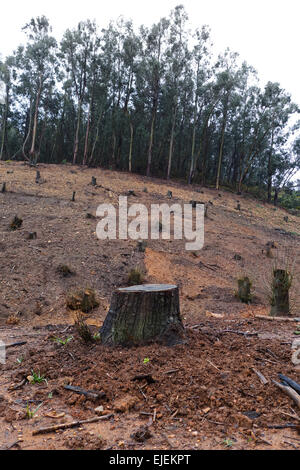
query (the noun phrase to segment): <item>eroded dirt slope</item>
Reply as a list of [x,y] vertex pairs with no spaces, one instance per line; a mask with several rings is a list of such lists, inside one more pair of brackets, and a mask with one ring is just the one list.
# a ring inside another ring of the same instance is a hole
[[[276,258],[284,262],[294,262],[293,313],[299,315],[299,288],[298,263],[300,226],[298,217],[288,215],[288,222],[283,221],[286,212],[248,197],[197,187],[193,187],[104,170],[52,165],[40,165],[41,182],[35,183],[36,170],[20,163],[0,163],[0,183],[6,182],[7,193],[0,193],[0,339],[6,342],[27,341],[24,345],[9,349],[7,364],[0,369],[1,393],[1,446],[9,446],[22,432],[21,448],[197,448],[274,448],[300,446],[295,429],[271,430],[267,426],[298,422],[283,413],[292,414],[293,403],[270,382],[280,371],[299,381],[300,374],[291,363],[291,347],[296,327],[294,323],[281,324],[255,319],[255,314],[268,314],[268,281]],[[187,344],[170,349],[153,346],[129,350],[107,350],[98,344],[88,347],[80,343],[73,328],[73,315],[66,307],[66,293],[79,287],[93,287],[101,305],[85,318],[96,332],[106,316],[112,291],[117,287],[127,285],[128,270],[139,265],[144,272],[146,282],[177,283],[180,287],[181,309],[187,331]],[[139,251],[136,241],[99,241],[95,234],[97,220],[86,215],[95,216],[97,206],[103,202],[117,204],[119,195],[126,195],[130,189],[137,195],[129,197],[129,203],[143,202],[149,208],[151,203],[170,202],[166,195],[169,189],[173,194],[172,202],[202,201],[208,204],[208,216],[205,220],[205,246],[198,253],[184,250],[184,241],[149,241],[144,252]],[[38,427],[79,418],[84,419],[95,416],[94,409],[98,404],[115,413],[111,420],[44,436],[32,436],[32,430]],[[254,299],[251,305],[242,305],[235,296],[236,280],[242,274],[248,274],[254,283]],[[106,397],[95,403],[62,388],[67,383],[104,392]],[[36,385],[27,382],[15,392],[8,389],[31,374],[31,370],[40,371],[48,380]],[[140,426],[154,421],[150,426],[152,437],[140,444],[131,435]],[[155,382],[151,384],[130,380],[146,371],[154,376]],[[14,214],[23,219],[22,227],[14,232],[8,229]],[[60,264],[67,264],[75,274],[64,278],[57,270]],[[43,403],[32,420],[25,419],[27,402],[32,409]],[[270,381],[265,387],[261,383],[251,367],[261,370]],[[275,241],[274,258],[267,258],[265,245],[269,241]],[[135,404],[122,414],[118,410],[118,400]],[[65,346],[55,343],[52,335],[62,338],[73,337]],[[36,232],[38,238],[27,240],[28,232]],[[90,184],[92,176],[97,177],[97,187]],[[62,417],[49,417],[54,411]],[[242,211],[236,210],[238,200]],[[70,201],[75,190],[75,202]]]

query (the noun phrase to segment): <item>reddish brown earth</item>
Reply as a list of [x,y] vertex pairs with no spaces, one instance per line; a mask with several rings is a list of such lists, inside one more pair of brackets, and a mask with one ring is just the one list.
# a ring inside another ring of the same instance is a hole
[[[292,400],[275,387],[271,380],[280,372],[300,382],[300,372],[291,363],[291,348],[297,326],[294,322],[271,322],[255,318],[256,314],[269,314],[268,288],[273,263],[293,263],[292,313],[299,317],[299,218],[289,215],[288,223],[283,220],[286,212],[245,196],[160,181],[123,173],[68,166],[40,165],[42,184],[35,184],[35,169],[19,163],[0,163],[0,183],[6,181],[7,193],[0,193],[0,339],[7,344],[27,340],[25,345],[8,348],[6,365],[0,365],[0,448],[6,448],[18,441],[13,448],[32,449],[117,449],[300,449],[300,436],[296,428],[272,429],[274,425],[297,424],[297,420],[287,415],[296,411]],[[94,287],[100,306],[85,317],[93,332],[97,332],[106,315],[113,289],[127,285],[128,270],[138,265],[144,271],[146,283],[177,283],[180,288],[181,310],[187,333],[187,343],[170,348],[153,345],[129,349],[108,349],[97,343],[88,346],[82,343],[73,326],[74,314],[66,309],[66,293],[78,287]],[[95,215],[98,204],[105,202],[117,204],[119,194],[125,195],[131,188],[137,195],[129,197],[129,203],[142,202],[149,207],[151,203],[170,202],[166,196],[168,189],[174,193],[172,202],[211,201],[205,227],[205,247],[196,254],[185,250],[183,241],[149,241],[145,252],[138,251],[136,241],[99,241],[95,235],[97,219],[86,218],[87,212]],[[96,416],[94,409],[99,405],[115,415],[110,419],[48,434],[32,436],[32,431],[42,427]],[[254,298],[251,306],[241,304],[235,296],[236,280],[242,274],[248,274],[254,285]],[[95,401],[63,389],[65,383],[105,393],[104,397]],[[25,383],[21,388],[10,390],[33,371],[45,376],[47,381],[40,384]],[[132,434],[142,426],[149,426],[151,437],[143,442],[136,441]],[[64,278],[56,271],[59,264],[67,264],[76,274]],[[15,231],[9,231],[9,224],[15,214],[23,219],[23,226]],[[272,259],[266,257],[265,246],[271,239],[277,246]],[[139,374],[151,374],[155,383],[131,380]],[[42,402],[33,419],[26,419],[27,404],[33,411]],[[263,373],[269,382],[263,386],[252,367]],[[72,337],[66,345],[54,343],[53,337],[64,339]],[[27,240],[27,232],[37,232],[37,239]],[[89,185],[93,175],[99,186]],[[76,201],[71,203],[72,192],[76,190]],[[240,200],[242,211],[234,209]],[[237,253],[242,259],[233,259]]]

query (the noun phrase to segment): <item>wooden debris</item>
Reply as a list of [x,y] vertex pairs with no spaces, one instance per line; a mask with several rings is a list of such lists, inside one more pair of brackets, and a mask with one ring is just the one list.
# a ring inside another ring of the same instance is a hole
[[140,392],[143,396],[143,397],[147,402],[147,397],[144,393],[141,387],[138,386],[138,388]]
[[246,336],[258,336],[258,332],[250,332],[246,331],[246,332],[236,330],[232,330],[226,329],[227,330],[222,330],[217,332],[221,334],[225,333],[229,333],[241,335]]
[[260,319],[271,321],[283,321],[296,322],[300,322],[300,317],[273,317],[265,315],[255,315],[255,318]]
[[135,376],[130,380],[135,381],[140,381],[145,379],[146,380],[148,384],[155,383],[156,381],[152,376],[151,374],[145,374],[143,375],[137,375]]
[[201,260],[198,265],[201,269],[203,267],[209,269],[213,271],[216,271],[218,267],[217,265],[208,265],[204,264]]
[[265,385],[269,383],[269,382],[263,374],[258,370],[253,367],[250,369],[252,369],[254,373],[258,376],[262,384]]
[[300,409],[300,396],[294,389],[289,386],[285,385],[283,385],[272,379],[272,382],[280,389],[290,397],[297,405]]
[[295,413],[294,414],[283,412],[285,411],[280,411],[280,413],[286,416],[290,417],[299,421],[300,421],[300,417]]
[[17,342],[5,345],[6,349],[13,347],[21,346],[28,343],[26,342],[28,341],[20,341],[22,342]]
[[294,428],[298,429],[299,427],[300,426],[295,424],[289,423],[285,424],[275,425],[268,425],[267,428],[270,429],[279,429]]
[[83,395],[87,398],[95,400],[98,399],[103,398],[106,396],[104,392],[100,392],[100,393],[83,389],[80,387],[68,385],[65,385],[64,388],[65,389],[73,392],[79,394]]
[[180,369],[173,369],[169,370],[163,373],[166,374],[170,374],[178,372]]
[[283,440],[283,442],[289,445],[295,449],[296,450],[300,449],[298,448],[300,447],[298,447],[293,443],[289,441],[285,440]]
[[285,375],[279,373],[278,375],[283,385],[285,385],[289,386],[295,390],[299,395],[300,393],[300,384],[299,384],[293,380],[286,376],[283,376]]
[[1,448],[0,447],[1,452],[3,450],[9,450],[15,446],[19,446],[19,442],[22,442],[19,439],[13,442],[13,443],[8,445],[8,446]]
[[44,434],[54,432],[58,430],[62,430],[80,426],[80,425],[85,424],[96,422],[100,420],[108,419],[114,416],[115,415],[111,413],[106,415],[95,417],[86,420],[76,421],[72,421],[74,422],[60,424],[48,427],[39,428],[39,429],[33,431],[31,435]]
[[65,413],[63,412],[57,414],[55,411],[54,411],[44,414],[44,416],[49,418],[56,419],[61,418],[65,416]]
[[10,391],[16,390],[22,388],[25,384],[27,380],[26,379],[25,377],[19,384],[13,385],[8,388],[9,392]]

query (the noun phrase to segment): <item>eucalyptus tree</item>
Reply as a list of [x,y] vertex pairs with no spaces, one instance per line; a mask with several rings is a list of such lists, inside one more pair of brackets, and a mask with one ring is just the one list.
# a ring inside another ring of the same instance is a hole
[[77,159],[79,150],[79,137],[82,113],[82,109],[85,97],[89,72],[95,56],[98,45],[97,36],[97,31],[95,23],[88,20],[78,24],[77,28],[65,32],[60,45],[60,59],[62,60],[67,76],[71,81],[72,91],[76,99],[77,111],[74,139],[73,160],[73,164],[77,163]]
[[140,32],[142,43],[142,51],[141,62],[138,69],[137,92],[143,101],[143,106],[145,110],[150,116],[150,128],[147,155],[147,167],[146,174],[150,177],[151,170],[155,132],[155,126],[161,93],[162,82],[165,70],[165,53],[167,42],[167,36],[170,24],[169,20],[162,18],[158,23],[149,28],[142,26]]
[[7,141],[7,132],[8,122],[9,108],[11,85],[12,80],[11,73],[12,73],[11,66],[14,60],[13,57],[8,57],[2,64],[0,61],[0,85],[1,89],[0,96],[0,105],[3,104],[3,110],[1,130],[0,158],[1,161],[4,156],[4,151],[6,156],[8,156]]
[[240,168],[240,163],[247,151],[247,147],[251,138],[251,120],[255,120],[256,116],[255,100],[260,91],[257,85],[257,75],[255,70],[244,61],[238,71],[236,88],[233,92],[230,104],[230,109],[228,122],[227,143],[227,183],[236,186]]
[[93,110],[95,98],[95,93],[97,81],[99,80],[99,73],[100,69],[99,64],[99,57],[100,39],[94,28],[90,37],[91,43],[90,55],[87,68],[87,88],[86,93],[87,95],[88,107],[86,123],[86,128],[84,142],[84,147],[82,164],[86,166],[88,159],[89,142],[90,134],[90,129],[92,121],[93,115]]
[[175,134],[175,130],[179,101],[180,89],[184,81],[184,72],[186,65],[191,61],[191,55],[187,46],[188,35],[187,37],[186,25],[188,18],[183,6],[184,5],[178,5],[171,13],[171,17],[170,30],[168,40],[168,47],[166,53],[166,60],[167,66],[165,84],[166,93],[168,97],[170,112],[170,125],[171,125],[168,157],[167,176],[168,180],[170,177],[173,153]]
[[276,169],[274,172],[273,180],[274,188],[274,198],[273,200],[275,207],[278,203],[278,199],[279,193],[281,189],[287,187],[296,173],[300,170],[300,138],[298,138],[292,145],[286,148],[279,148],[273,156],[274,162],[274,166]]
[[268,82],[264,90],[262,97],[262,105],[267,108],[268,123],[267,127],[268,131],[269,146],[267,160],[267,171],[268,175],[267,184],[268,202],[271,202],[272,186],[273,178],[276,167],[274,164],[274,152],[278,147],[282,147],[289,136],[286,135],[287,131],[286,127],[291,116],[293,114],[298,111],[298,107],[291,101],[291,97],[284,89],[280,88],[279,83]]
[[220,184],[221,170],[224,146],[224,142],[226,126],[227,125],[228,113],[230,109],[230,101],[235,89],[238,85],[238,81],[240,76],[240,72],[237,65],[238,53],[233,53],[228,48],[224,54],[219,56],[218,65],[220,64],[221,70],[219,77],[222,88],[222,93],[220,101],[221,112],[222,120],[221,118],[220,140],[218,158],[216,181],[216,188],[218,191]]
[[112,76],[114,77],[112,102],[113,110],[113,157],[112,159],[116,166],[122,165],[122,149],[124,138],[128,132],[123,128],[128,126],[130,135],[129,142],[128,159],[126,159],[126,166],[131,172],[132,166],[132,158],[134,131],[134,126],[132,118],[133,108],[132,97],[134,90],[136,76],[141,48],[141,43],[139,38],[134,32],[132,22],[120,18],[117,22],[115,27],[116,43],[114,70]]
[[[23,150],[24,157],[34,163],[36,163],[38,158],[38,154],[36,150],[36,145],[38,122],[38,118],[41,100],[45,91],[54,86],[55,81],[56,61],[56,50],[57,44],[55,39],[50,35],[51,29],[48,19],[44,16],[33,18],[25,25],[23,29],[27,37],[27,42],[26,47],[20,46],[16,52],[15,57],[16,61],[17,87],[17,91],[24,99],[29,101],[29,116],[28,131],[24,141]],[[31,140],[29,156],[27,156],[25,146],[31,134]]]
[[190,65],[194,78],[194,86],[193,92],[194,96],[193,111],[193,124],[191,148],[191,156],[188,177],[188,184],[191,184],[195,169],[195,154],[196,138],[197,124],[201,117],[204,103],[202,99],[205,91],[205,87],[210,78],[210,56],[208,40],[210,32],[207,26],[203,26],[202,28],[195,31],[195,37],[196,43],[192,52]]

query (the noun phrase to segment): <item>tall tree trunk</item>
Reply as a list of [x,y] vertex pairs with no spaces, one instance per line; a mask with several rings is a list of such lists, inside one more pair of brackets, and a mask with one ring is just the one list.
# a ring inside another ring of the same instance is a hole
[[132,156],[133,142],[133,138],[134,132],[133,125],[131,121],[131,119],[129,123],[130,125],[130,145],[129,149],[128,166],[129,172],[133,171],[132,170]]
[[9,98],[9,84],[6,84],[6,94],[5,107],[3,120],[2,133],[1,145],[0,154],[0,160],[2,160],[4,152],[4,148],[6,147],[7,133],[7,122],[8,118]]
[[32,139],[30,153],[29,153],[31,158],[32,158],[34,163],[36,163],[37,157],[36,159],[35,150],[35,146],[37,130],[38,118],[39,106],[42,89],[42,76],[40,76],[39,79],[39,86],[36,99],[34,116],[33,125]]
[[220,182],[221,170],[223,153],[224,143],[226,125],[227,121],[228,104],[229,98],[229,94],[226,98],[225,108],[224,110],[222,126],[221,137],[220,147],[219,152],[218,165],[216,181],[216,189],[219,190]]
[[91,153],[88,161],[88,165],[91,165],[92,162],[94,157],[95,148],[99,138],[99,130],[101,119],[103,114],[102,107],[98,117],[97,124],[96,133],[93,144]]
[[192,146],[191,151],[191,158],[189,174],[188,179],[188,184],[190,185],[192,182],[194,171],[194,159],[195,147],[196,127],[196,116],[197,102],[197,98],[195,101],[194,124],[193,122]]
[[89,135],[91,119],[91,113],[93,105],[94,88],[94,84],[93,86],[91,100],[90,100],[88,113],[87,124],[86,132],[85,137],[84,155],[83,160],[83,165],[86,165],[87,160],[88,156],[88,149]]
[[147,173],[146,173],[148,177],[150,176],[151,172],[152,152],[154,135],[154,130],[156,115],[156,105],[154,105],[152,112],[151,127],[149,141],[148,152],[147,169]]
[[170,177],[171,170],[173,151],[174,140],[175,130],[176,119],[177,109],[177,103],[176,105],[173,112],[173,116],[171,133],[169,149],[168,167],[167,174],[167,178],[169,181]]
[[280,189],[276,187],[274,189],[274,201],[273,199],[274,206],[277,206],[278,204],[278,199],[279,191]]
[[25,138],[22,147],[22,152],[25,159],[25,160],[30,161],[30,159],[26,154],[26,145],[29,138],[30,137],[32,120],[32,102],[30,99],[29,114],[29,121],[27,133],[25,136]]
[[74,165],[76,164],[78,152],[79,144],[79,134],[80,122],[81,114],[82,100],[82,96],[81,96],[78,103],[77,123],[76,128],[75,138],[74,145],[73,164]]
[[268,195],[268,200],[269,204],[271,202],[272,192],[272,178],[273,174],[272,167],[273,145],[274,139],[274,130],[272,125],[271,142],[270,150],[268,160],[268,189],[267,187]]

